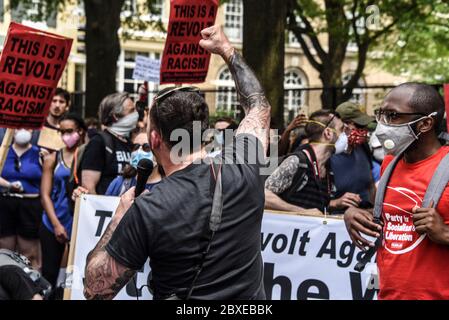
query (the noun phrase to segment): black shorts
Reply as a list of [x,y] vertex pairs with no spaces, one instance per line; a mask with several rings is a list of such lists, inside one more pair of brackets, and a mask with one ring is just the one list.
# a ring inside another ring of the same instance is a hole
[[39,229],[42,219],[43,209],[39,198],[23,198],[4,196],[0,195],[0,237],[14,236],[17,235],[27,239],[39,239]]

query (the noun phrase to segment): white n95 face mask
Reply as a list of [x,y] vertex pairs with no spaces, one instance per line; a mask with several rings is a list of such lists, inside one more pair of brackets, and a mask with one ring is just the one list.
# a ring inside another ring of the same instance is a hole
[[407,123],[401,124],[386,124],[379,122],[376,127],[375,134],[379,140],[386,155],[387,154],[395,156],[400,154],[406,150],[414,141],[418,140],[418,138],[421,133],[416,134],[412,128],[411,125],[426,118],[431,117],[437,115],[437,112],[433,112],[427,116],[422,117],[418,119]]
[[19,129],[18,131],[17,129],[14,135],[14,141],[19,145],[26,145],[30,142],[32,138],[32,134],[30,131],[23,129]]
[[347,150],[348,146],[348,138],[345,132],[342,132],[335,143],[335,154],[339,154],[344,152]]

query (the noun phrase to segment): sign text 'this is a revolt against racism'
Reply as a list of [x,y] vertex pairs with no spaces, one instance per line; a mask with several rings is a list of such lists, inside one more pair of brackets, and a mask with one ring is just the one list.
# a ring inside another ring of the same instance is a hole
[[164,50],[161,67],[161,84],[172,83],[200,83],[205,81],[209,65],[210,58],[210,54],[199,45],[201,38],[201,31],[206,28],[214,25],[217,12],[218,4],[218,0],[171,0],[170,19],[167,38]]
[[52,96],[65,67],[71,46],[72,40],[17,24],[11,23],[0,63],[0,126],[14,128],[20,127],[33,129],[37,129],[41,127],[48,111]]

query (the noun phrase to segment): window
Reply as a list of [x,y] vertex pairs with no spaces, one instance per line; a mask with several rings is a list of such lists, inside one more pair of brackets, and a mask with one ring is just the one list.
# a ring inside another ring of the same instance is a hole
[[[351,95],[350,101],[357,103],[361,105],[364,105],[365,101],[365,89],[359,87],[364,87],[366,85],[364,79],[360,78],[357,85],[358,87],[355,87],[352,92],[352,97]],[[343,84],[343,85],[347,84],[350,79],[352,75],[352,73],[346,73],[348,74],[344,75],[342,80]]]
[[163,12],[164,2],[163,0],[155,0],[157,1],[153,1],[153,8],[156,14],[156,16],[161,17],[163,16]]
[[241,0],[230,0],[224,5],[225,19],[225,32],[231,40],[238,41],[242,41],[243,21],[243,4]]
[[[57,12],[58,11],[54,10],[47,14],[46,3],[40,0],[33,0],[29,3],[18,2],[17,6],[11,9],[11,20],[20,23],[25,23],[32,26],[32,27],[41,28],[49,27],[56,28]],[[40,13],[44,13],[44,17],[47,16],[47,20],[39,21],[34,21]]]
[[[347,48],[351,51],[357,51],[358,49],[357,43],[356,43],[354,38],[353,40],[354,34],[354,29],[351,23],[350,27],[349,34],[352,39],[348,42]],[[361,16],[355,22],[358,36],[359,35],[363,35],[365,32],[365,17]],[[346,12],[346,16],[348,20],[352,20],[353,14],[352,16],[352,12]]]
[[4,5],[4,1],[2,0],[0,0],[0,22],[4,22],[4,12],[5,14]]
[[286,123],[291,121],[294,117],[298,115],[302,108],[305,104],[305,97],[306,99],[305,91],[299,89],[306,87],[307,80],[303,72],[298,69],[290,69],[285,72],[284,77],[284,119]]
[[137,13],[137,1],[135,0],[125,0],[123,7],[122,14],[126,17],[128,17]]
[[239,103],[238,104],[237,94],[234,89],[235,85],[231,73],[226,66],[219,74],[216,82],[218,91],[216,94],[216,111],[221,112],[225,112],[236,118],[240,110],[238,109]]
[[[117,90],[121,92],[124,91],[130,93],[133,98],[137,98],[138,87],[145,81],[132,79],[133,74],[135,65],[135,59],[137,55],[145,56],[150,58],[159,60],[161,58],[161,54],[158,52],[148,52],[126,51],[122,51],[118,63],[118,67],[116,80],[116,84]],[[158,86],[157,83],[153,89],[150,86],[150,91],[157,90]],[[153,97],[153,93],[151,93],[149,98],[151,102]]]
[[[289,31],[287,34],[287,42],[289,46],[295,47],[299,47],[300,45],[300,44],[297,37],[295,36],[293,32]],[[304,24],[299,16],[296,16],[296,21],[298,25],[302,28],[305,28],[305,24]]]

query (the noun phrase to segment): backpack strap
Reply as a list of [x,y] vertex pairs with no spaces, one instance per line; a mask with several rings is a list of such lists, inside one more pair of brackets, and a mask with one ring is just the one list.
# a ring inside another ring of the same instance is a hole
[[402,154],[395,157],[389,164],[382,175],[378,185],[375,200],[374,211],[373,213],[374,219],[380,221],[382,213],[384,199],[386,190],[391,176],[396,166],[400,159],[402,159]]
[[105,131],[101,131],[97,133],[102,137],[105,145],[105,156],[106,154],[105,162],[106,164],[110,164],[115,163],[115,144],[113,138],[111,134]]
[[[402,157],[402,153],[395,157],[389,164],[380,178],[376,194],[373,215],[375,223],[380,224],[381,222],[381,217],[383,208],[383,204],[386,191],[390,178],[397,164]],[[366,265],[371,259],[377,251],[378,248],[380,247],[383,240],[383,234],[381,231],[381,237],[377,238],[374,244],[374,247],[371,247],[368,249],[354,268],[356,271],[361,272],[363,271]]]
[[430,207],[430,204],[433,200],[433,206],[435,209],[449,181],[449,152],[440,162],[436,170],[433,175],[429,185],[424,196],[422,207],[425,208]]

